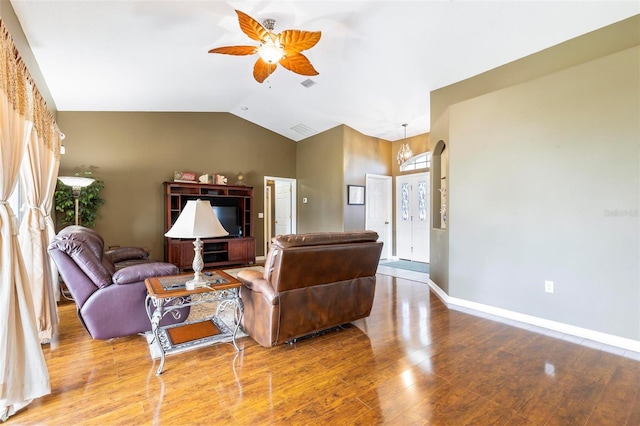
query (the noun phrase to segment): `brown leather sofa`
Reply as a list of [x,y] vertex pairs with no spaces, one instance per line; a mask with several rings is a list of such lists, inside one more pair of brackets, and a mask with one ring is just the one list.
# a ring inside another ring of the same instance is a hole
[[282,235],[274,237],[266,260],[264,273],[253,270],[242,270],[237,276],[243,284],[239,292],[244,305],[243,327],[248,334],[262,346],[271,347],[307,335],[366,317],[370,314],[375,292],[376,272],[382,248],[382,242],[377,242],[378,234],[372,231],[345,232]]

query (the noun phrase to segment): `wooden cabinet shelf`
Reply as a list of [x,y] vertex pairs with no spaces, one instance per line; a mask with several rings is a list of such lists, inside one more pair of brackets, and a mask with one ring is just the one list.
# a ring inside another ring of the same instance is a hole
[[[222,238],[203,239],[203,258],[206,268],[210,268],[234,265],[249,265],[255,263],[255,242],[252,219],[253,213],[253,187],[170,182],[165,182],[165,215],[164,224],[166,233],[176,221],[187,201],[197,199],[208,200],[217,213],[220,221],[230,235]],[[193,240],[185,239],[165,238],[165,261],[175,264],[183,271],[191,269],[194,256]]]

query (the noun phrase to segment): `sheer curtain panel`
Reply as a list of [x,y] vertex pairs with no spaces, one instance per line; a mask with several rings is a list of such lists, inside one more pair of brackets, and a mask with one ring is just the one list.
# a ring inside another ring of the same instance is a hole
[[5,420],[36,398],[50,393],[49,377],[39,338],[31,289],[19,245],[17,220],[7,200],[17,184],[21,162],[34,125],[34,88],[24,64],[18,54],[4,23],[0,20],[0,242],[0,420]]
[[[53,270],[47,248],[55,233],[54,223],[51,217],[52,203],[59,163],[59,157],[51,147],[46,145],[35,127],[31,134],[25,155],[23,159],[20,173],[22,184],[22,188],[25,192],[26,202],[20,226],[19,239],[21,249],[32,292],[38,331],[41,342],[46,343],[51,340],[57,328],[58,320],[55,289],[57,275],[57,271]],[[54,129],[44,127],[46,132],[54,133]]]

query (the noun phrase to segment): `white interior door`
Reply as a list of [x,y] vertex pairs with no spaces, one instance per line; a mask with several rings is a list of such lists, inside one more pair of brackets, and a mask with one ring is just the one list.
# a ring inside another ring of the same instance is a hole
[[365,228],[377,232],[379,236],[379,241],[383,241],[383,249],[381,255],[381,259],[386,259],[391,257],[392,241],[392,179],[390,176],[367,174],[366,181],[365,224]]
[[429,240],[429,173],[410,174],[396,177],[396,256],[402,259],[423,262],[429,262],[429,253],[430,249]]
[[[297,215],[296,202],[297,192],[296,179],[268,176],[264,176],[264,183],[265,192],[264,197],[264,213],[260,216],[269,222],[264,225],[264,254],[268,253],[270,241],[273,236],[280,234],[296,234]],[[273,211],[273,217],[269,216]]]
[[[273,236],[273,214],[271,208],[265,208],[264,216],[265,226],[265,242],[266,246],[265,253],[267,253],[270,246],[271,239]],[[273,202],[273,198],[272,189],[269,185],[265,185],[265,206],[271,206]]]
[[291,181],[275,181],[275,229],[276,235],[280,235],[291,234],[292,225],[291,208],[292,202]]

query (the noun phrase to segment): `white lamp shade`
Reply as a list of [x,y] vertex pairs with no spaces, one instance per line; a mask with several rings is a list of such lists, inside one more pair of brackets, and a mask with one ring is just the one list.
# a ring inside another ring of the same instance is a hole
[[65,185],[73,187],[86,187],[92,184],[96,179],[77,176],[61,176],[57,178]]
[[197,199],[199,200],[188,200],[179,217],[171,228],[164,236],[171,238],[208,238],[219,237],[228,235],[228,233],[220,223],[209,201]]

